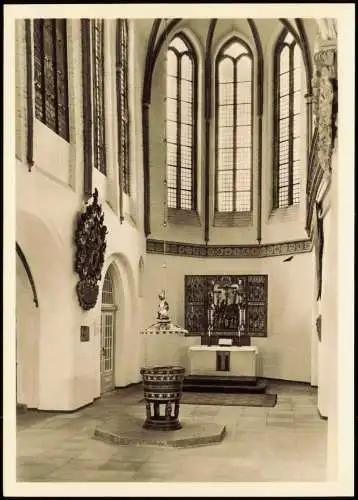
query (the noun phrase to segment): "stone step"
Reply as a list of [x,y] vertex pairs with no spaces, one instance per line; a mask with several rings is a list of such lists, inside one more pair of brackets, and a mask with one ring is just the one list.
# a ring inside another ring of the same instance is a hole
[[259,380],[257,377],[241,376],[229,376],[207,375],[187,375],[183,381],[184,385],[188,384],[197,383],[204,385],[205,384],[219,384],[223,383],[227,385],[236,385],[240,384],[249,385],[256,385]]
[[236,386],[228,385],[230,386],[218,385],[207,385],[203,386],[197,385],[193,385],[189,386],[182,387],[184,392],[202,392],[225,393],[263,393],[266,389],[266,385],[262,386]]
[[236,381],[230,380],[229,382],[224,380],[210,380],[212,381],[204,380],[205,381],[197,380],[185,380],[184,378],[183,391],[198,392],[236,393],[244,392],[257,393],[264,393],[267,387],[267,382],[263,380],[256,380],[255,383],[244,383],[237,380]]
[[24,413],[26,412],[28,408],[27,409],[27,405],[20,403],[16,403],[16,409],[17,413]]

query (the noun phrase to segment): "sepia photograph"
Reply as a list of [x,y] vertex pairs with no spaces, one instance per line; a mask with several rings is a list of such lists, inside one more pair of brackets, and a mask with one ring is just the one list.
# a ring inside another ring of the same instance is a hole
[[221,4],[5,5],[4,232],[4,462],[4,495],[114,496],[320,496],[353,495],[353,301],[354,72],[354,4]]

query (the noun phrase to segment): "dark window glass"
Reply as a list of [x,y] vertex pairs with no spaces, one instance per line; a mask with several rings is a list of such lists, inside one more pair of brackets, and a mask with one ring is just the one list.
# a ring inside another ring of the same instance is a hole
[[62,19],[34,19],[34,63],[35,97],[35,116],[64,139],[69,140],[68,84],[67,67],[67,39],[66,20]]
[[94,160],[94,165],[101,173],[106,174],[105,136],[105,119],[104,96],[104,21],[101,19],[94,19],[92,22],[92,58],[93,62],[92,66],[93,88],[93,138]]
[[123,190],[126,194],[130,194],[130,175],[129,152],[129,115],[128,92],[128,28],[126,20],[119,19],[117,22],[117,39],[116,62],[117,101],[118,125],[118,158],[123,186]]

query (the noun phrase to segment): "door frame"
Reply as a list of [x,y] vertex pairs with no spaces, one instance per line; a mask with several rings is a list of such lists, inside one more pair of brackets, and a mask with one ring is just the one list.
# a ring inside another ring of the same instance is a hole
[[[101,314],[100,353],[100,364],[101,394],[108,392],[114,389],[115,385],[115,348],[116,312],[117,306],[111,306],[113,307],[108,306],[102,306],[101,310]],[[103,338],[104,334],[102,322],[104,317],[109,316],[112,318],[112,328],[111,351],[111,358],[112,369],[110,375],[104,369],[104,365],[105,359],[104,352],[105,348],[103,344]],[[106,379],[110,376],[110,381]]]
[[[117,316],[116,312],[118,309],[117,303],[118,299],[114,277],[116,273],[111,264],[105,273],[104,278],[101,296],[100,327],[100,343],[99,347],[100,351],[100,394],[103,394],[112,390],[115,388],[115,382],[116,340],[117,320]],[[104,333],[102,321],[105,316],[109,314],[112,318],[112,325],[111,323],[112,332],[111,347],[112,369],[111,373],[106,373],[104,369],[105,356],[104,355],[105,346],[103,344]],[[104,290],[105,282],[107,275],[110,281],[110,294],[112,298],[111,303],[103,302],[104,292],[108,294],[109,290]]]

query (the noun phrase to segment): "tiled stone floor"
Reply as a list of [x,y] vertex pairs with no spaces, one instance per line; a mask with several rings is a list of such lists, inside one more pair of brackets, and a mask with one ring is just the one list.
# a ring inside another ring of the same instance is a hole
[[88,407],[70,414],[58,414],[30,411],[17,415],[17,481],[36,482],[195,482],[203,481],[210,482],[294,482],[325,481],[326,447],[327,422],[319,417],[317,410],[317,395],[315,389],[305,384],[271,381],[267,390],[278,394],[277,404],[274,408],[226,406],[181,405],[180,418],[184,426],[186,418],[198,422],[217,422],[226,426],[226,436],[220,444],[184,449],[127,445],[120,446],[93,439],[93,433],[96,426],[108,418],[118,414],[129,419],[142,416],[144,422],[144,406],[137,403],[142,396],[142,389],[140,385],[108,393]]

